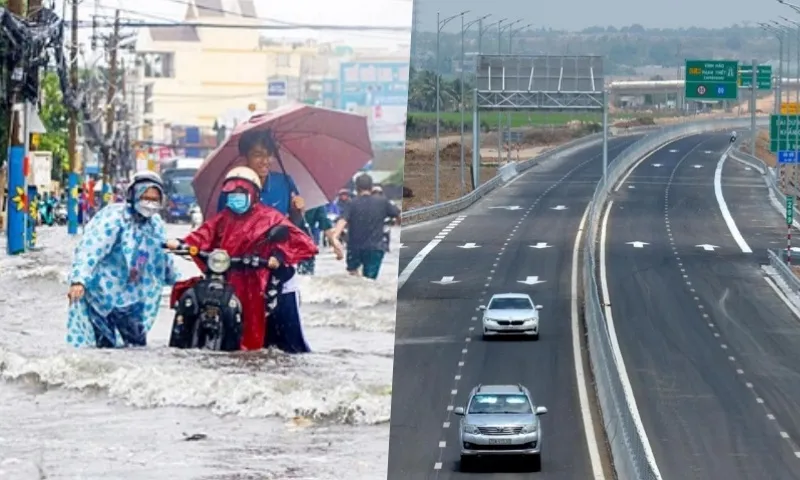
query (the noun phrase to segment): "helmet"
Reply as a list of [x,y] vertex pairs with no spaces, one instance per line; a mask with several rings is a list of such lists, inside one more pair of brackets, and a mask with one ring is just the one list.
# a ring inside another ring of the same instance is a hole
[[254,170],[245,166],[236,167],[228,172],[223,183],[227,183],[231,180],[244,180],[251,183],[260,191],[262,188],[262,183],[260,178]]
[[372,193],[383,193],[383,190],[381,186],[379,185],[375,185],[372,189]]
[[135,202],[136,186],[145,184],[149,187],[153,187],[159,190],[163,200],[165,188],[164,187],[164,182],[158,173],[148,170],[141,170],[134,174],[128,186],[126,191],[129,202]]

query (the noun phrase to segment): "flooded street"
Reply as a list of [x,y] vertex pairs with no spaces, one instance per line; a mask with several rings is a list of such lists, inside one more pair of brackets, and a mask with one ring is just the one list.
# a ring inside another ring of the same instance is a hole
[[[377,479],[386,477],[399,231],[393,231],[393,250],[386,258],[378,283],[346,275],[343,264],[326,251],[317,258],[317,276],[300,278],[304,329],[314,354],[294,357],[273,351],[226,354],[166,349],[172,314],[167,307],[168,291],[162,296],[162,308],[146,349],[105,351],[72,349],[65,344],[67,272],[75,242],[62,227],[39,229],[39,250],[19,257],[0,257],[0,278],[5,290],[0,302],[0,442],[0,478],[5,479],[284,479]],[[175,258],[184,277],[197,271],[191,262]],[[171,226],[170,236],[180,236],[188,231],[187,227]]]

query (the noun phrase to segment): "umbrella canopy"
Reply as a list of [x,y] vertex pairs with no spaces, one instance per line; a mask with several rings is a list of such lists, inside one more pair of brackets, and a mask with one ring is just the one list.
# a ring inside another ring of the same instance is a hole
[[[243,133],[255,130],[269,130],[275,139],[283,168],[293,179],[306,203],[306,209],[323,205],[333,199],[341,187],[373,157],[366,118],[357,114],[306,105],[292,105],[273,110],[267,113],[255,115],[235,128],[227,141],[211,153],[197,172],[192,183],[198,203],[206,219],[215,213],[225,175],[234,167],[246,164],[246,159],[239,153],[238,142]],[[273,165],[274,170],[280,172],[280,165]]]

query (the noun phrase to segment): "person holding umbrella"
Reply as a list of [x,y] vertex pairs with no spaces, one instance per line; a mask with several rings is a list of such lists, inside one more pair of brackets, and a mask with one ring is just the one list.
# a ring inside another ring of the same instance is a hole
[[[257,173],[262,183],[260,202],[293,219],[295,225],[301,224],[304,210],[327,204],[347,180],[374,156],[366,118],[352,113],[300,104],[280,107],[269,112],[257,114],[236,126],[226,141],[210,154],[196,174],[192,183],[198,203],[205,217],[209,218],[221,209],[220,198],[225,175],[233,168],[246,165]],[[282,293],[278,296],[277,307],[272,311],[274,321],[268,323],[269,332],[266,338],[281,339],[281,344],[272,344],[286,351],[302,353],[308,349],[300,328],[298,288],[294,265],[286,273],[276,272],[283,281]],[[272,327],[279,327],[279,332],[273,332]]]

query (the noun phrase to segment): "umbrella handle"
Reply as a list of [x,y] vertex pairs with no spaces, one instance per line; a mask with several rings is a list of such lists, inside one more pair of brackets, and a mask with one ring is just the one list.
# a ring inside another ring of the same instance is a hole
[[291,185],[289,182],[289,176],[286,170],[282,159],[280,153],[280,149],[276,139],[275,139],[273,131],[269,128],[267,138],[268,146],[268,151],[274,152],[275,157],[284,176],[284,180],[286,183],[287,189],[289,192],[289,203],[291,206]]

